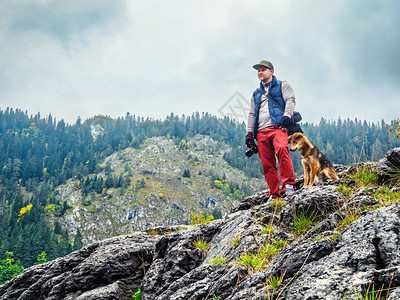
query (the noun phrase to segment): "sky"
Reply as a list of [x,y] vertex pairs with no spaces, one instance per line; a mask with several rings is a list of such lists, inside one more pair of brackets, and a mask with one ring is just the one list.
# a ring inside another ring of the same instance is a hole
[[371,122],[389,121],[400,117],[400,0],[338,0],[332,1],[310,0],[224,0],[216,1],[168,0],[68,0],[0,0],[0,109],[12,108],[27,111],[29,115],[40,113],[42,117],[48,116],[74,124],[79,116],[83,121],[98,114],[122,118],[128,111],[131,115],[161,119],[171,114],[188,116],[196,112],[206,112],[219,117],[227,116],[234,117],[240,122],[245,121],[252,93],[259,85],[256,71],[251,67],[263,59],[273,62],[276,78],[290,82],[296,96],[296,110],[300,111],[304,121],[318,124],[320,120],[355,119]]

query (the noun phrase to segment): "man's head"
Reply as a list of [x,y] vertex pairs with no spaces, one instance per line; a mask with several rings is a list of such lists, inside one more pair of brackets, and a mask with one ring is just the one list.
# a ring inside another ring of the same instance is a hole
[[274,72],[274,69],[272,63],[268,61],[264,60],[263,60],[256,64],[252,67],[258,71],[258,76],[260,80],[261,81],[265,83],[272,81],[272,76]]

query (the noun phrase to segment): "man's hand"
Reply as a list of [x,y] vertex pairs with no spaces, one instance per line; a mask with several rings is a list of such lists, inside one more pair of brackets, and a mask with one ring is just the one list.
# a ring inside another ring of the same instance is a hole
[[248,132],[246,136],[246,142],[245,140],[246,147],[251,148],[254,143],[254,138],[252,132]]
[[291,119],[292,118],[290,118],[287,116],[283,116],[281,120],[282,127],[289,129],[290,126],[294,124],[293,123]]

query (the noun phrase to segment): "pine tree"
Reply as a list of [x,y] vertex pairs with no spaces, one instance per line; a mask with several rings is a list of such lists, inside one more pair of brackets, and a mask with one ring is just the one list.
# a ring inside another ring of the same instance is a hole
[[83,247],[82,235],[80,230],[78,227],[77,232],[74,239],[73,248],[74,251],[79,249]]

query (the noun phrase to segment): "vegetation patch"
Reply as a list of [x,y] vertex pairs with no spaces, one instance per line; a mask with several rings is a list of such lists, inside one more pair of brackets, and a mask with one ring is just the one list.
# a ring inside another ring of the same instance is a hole
[[200,239],[193,241],[193,247],[199,249],[203,252],[204,255],[206,255],[212,243],[208,242],[202,238]]
[[370,186],[376,184],[377,184],[379,177],[378,173],[376,171],[372,171],[371,169],[367,167],[357,169],[354,173],[349,175],[349,177],[355,181],[358,186]]
[[380,200],[383,202],[381,205],[385,206],[395,202],[400,203],[400,191],[391,192],[390,188],[387,186],[381,186],[377,191],[372,194],[375,199]]
[[347,185],[347,184],[344,183],[342,184],[337,187],[337,191],[341,193],[343,196],[348,197],[354,189],[354,188]]
[[284,247],[284,243],[275,241],[272,243],[266,243],[261,246],[256,252],[248,252],[241,254],[238,260],[240,264],[246,266],[253,272],[259,272],[266,269],[271,261]]
[[293,228],[292,228],[295,234],[299,235],[306,232],[311,229],[314,225],[316,220],[316,215],[312,214],[308,216],[306,212],[301,212],[299,216],[296,213],[293,217]]
[[284,272],[282,275],[272,275],[266,279],[267,288],[270,290],[273,290],[279,287],[283,281],[285,274]]
[[232,238],[230,245],[232,248],[236,248],[236,247],[240,242],[242,238],[242,235],[240,234],[236,234],[234,238]]
[[190,223],[190,225],[203,224],[209,224],[214,218],[212,215],[208,216],[207,215],[204,211],[204,213],[200,215],[195,212],[194,214],[190,214],[191,218]]
[[270,235],[274,233],[275,230],[274,229],[272,224],[267,224],[261,231],[260,233],[262,234],[266,234]]
[[276,198],[274,199],[273,199],[271,203],[269,205],[272,207],[278,209],[276,210],[280,210],[285,204],[285,201],[281,198]]
[[358,219],[361,213],[360,211],[349,211],[345,218],[340,221],[340,225],[335,229],[340,232],[341,232],[349,225]]
[[209,263],[212,264],[224,264],[226,261],[226,257],[217,256],[215,257],[212,259],[211,259]]

